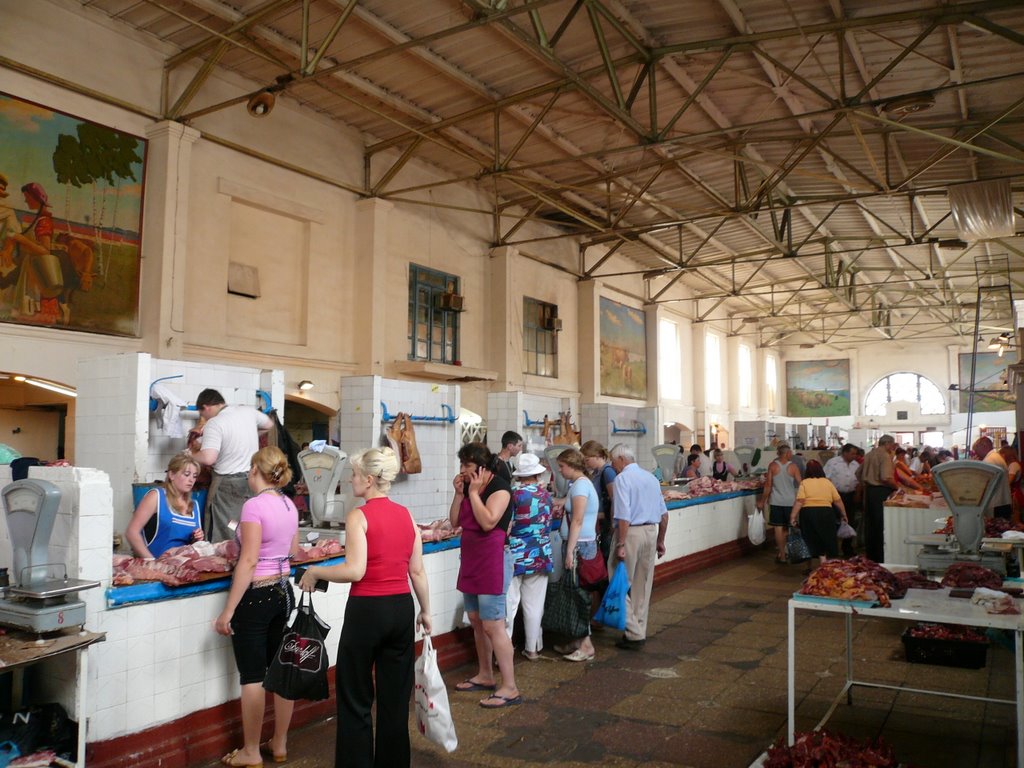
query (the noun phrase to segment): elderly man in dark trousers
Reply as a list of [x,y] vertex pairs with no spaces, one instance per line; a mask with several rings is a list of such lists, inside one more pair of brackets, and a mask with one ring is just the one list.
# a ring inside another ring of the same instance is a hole
[[668,518],[667,510],[659,482],[654,475],[638,466],[632,449],[620,443],[614,446],[610,452],[612,465],[618,474],[614,482],[614,502],[615,540],[609,564],[609,571],[621,560],[629,577],[630,591],[626,603],[626,626],[624,635],[616,643],[617,647],[629,650],[640,650],[646,642],[648,614],[656,559],[664,555]]
[[234,533],[229,523],[240,519],[241,509],[245,501],[252,496],[247,480],[252,457],[259,449],[259,432],[269,430],[273,424],[272,419],[252,406],[238,405],[228,406],[220,393],[213,389],[204,389],[197,398],[196,405],[201,417],[208,420],[203,429],[201,447],[193,453],[201,464],[212,467],[213,475],[204,516],[204,527],[207,539],[214,543],[234,538]]
[[891,435],[885,434],[880,437],[876,447],[867,453],[860,470],[860,479],[864,487],[864,540],[866,557],[878,563],[882,563],[884,559],[884,502],[892,492],[898,488],[895,478],[893,458],[896,449],[895,438]]

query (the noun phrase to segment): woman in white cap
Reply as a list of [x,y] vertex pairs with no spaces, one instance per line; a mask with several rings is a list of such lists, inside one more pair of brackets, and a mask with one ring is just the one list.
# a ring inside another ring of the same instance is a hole
[[545,470],[536,454],[524,453],[519,456],[518,468],[512,474],[517,484],[512,496],[513,516],[509,537],[509,545],[513,560],[513,574],[506,596],[506,628],[510,639],[518,607],[522,605],[524,617],[525,641],[523,656],[532,661],[538,659],[543,646],[541,625],[549,574],[553,568],[550,543],[551,497],[539,481]]

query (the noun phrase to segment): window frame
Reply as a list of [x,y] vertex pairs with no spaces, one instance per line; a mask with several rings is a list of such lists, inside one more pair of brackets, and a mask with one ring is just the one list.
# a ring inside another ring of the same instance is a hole
[[[558,378],[558,332],[544,328],[544,320],[558,318],[558,305],[523,295],[523,322],[522,333],[523,353],[525,364],[525,373],[546,378]],[[542,360],[549,361],[547,366],[540,365]]]
[[[704,345],[705,391],[705,404],[721,406],[723,402],[722,393],[722,339],[716,334],[709,332],[705,334]],[[715,365],[708,363],[712,345],[714,347]]]
[[[442,310],[435,307],[437,296],[447,293],[460,294],[460,277],[433,269],[410,263],[409,268],[409,291],[407,324],[408,360],[447,364],[454,364],[459,361],[459,312]],[[426,326],[427,334],[423,339],[420,335],[420,325]],[[425,345],[426,355],[418,354],[421,343]],[[440,355],[435,356],[435,350],[439,346]],[[435,340],[435,334],[440,336],[440,340]]]
[[[933,416],[943,416],[949,413],[948,405],[941,389],[928,377],[912,371],[895,371],[882,377],[869,388],[863,399],[862,407],[864,416],[882,416],[886,415],[888,405],[893,402],[891,377],[908,375],[917,377],[914,383],[916,398],[908,401],[918,403],[920,417]],[[934,389],[938,396],[937,402],[941,403],[942,411],[938,412],[931,411],[926,414],[922,398],[922,382],[926,382]],[[868,410],[869,400],[875,391],[883,385],[886,397],[883,404],[882,413],[873,413]]]
[[737,375],[739,408],[752,408],[753,400],[753,351],[749,344],[739,343],[737,353]]
[[[661,399],[681,401],[683,394],[682,357],[680,327],[680,323],[664,317],[658,319],[658,331],[659,395]],[[671,325],[674,344],[674,349],[671,359],[666,359],[670,356],[662,353],[666,351],[663,346],[662,329],[664,325]],[[667,391],[666,382],[668,378],[669,368],[669,363],[673,363],[674,373],[673,383],[675,387],[671,393]]]

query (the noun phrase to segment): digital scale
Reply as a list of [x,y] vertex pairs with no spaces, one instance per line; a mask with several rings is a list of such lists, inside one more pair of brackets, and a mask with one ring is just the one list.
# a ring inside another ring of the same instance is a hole
[[[48,562],[48,546],[61,499],[60,490],[50,482],[32,479],[11,482],[0,491],[13,552],[12,585],[7,589],[5,598],[0,600],[0,624],[41,634],[83,624],[86,620],[86,606],[84,602],[70,599],[73,593],[101,586],[98,581],[87,581],[68,578],[66,564]],[[63,578],[52,578],[50,568],[63,568]]]
[[922,571],[943,572],[954,562],[971,562],[1006,575],[1006,554],[1013,548],[1010,543],[1001,539],[985,539],[985,514],[1001,482],[1006,482],[1006,471],[993,464],[970,460],[961,460],[937,465],[932,471],[936,485],[948,504],[953,521],[953,534],[922,534],[909,536],[904,540],[908,544],[922,545],[918,558],[918,565]]
[[347,454],[335,447],[327,445],[319,451],[305,450],[298,454],[298,459],[309,494],[309,505],[313,528],[325,527],[332,523],[344,523],[346,512],[346,496],[337,494],[337,489],[349,467]]

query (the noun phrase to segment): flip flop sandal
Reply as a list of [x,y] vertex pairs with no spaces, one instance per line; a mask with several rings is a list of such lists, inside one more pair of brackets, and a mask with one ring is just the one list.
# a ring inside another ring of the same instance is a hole
[[570,654],[563,655],[564,659],[571,662],[589,662],[594,660],[596,654],[588,654],[579,649],[577,649]]
[[269,740],[260,744],[259,747],[261,754],[268,758],[272,758],[275,763],[282,763],[287,762],[287,753],[279,754],[274,753],[271,746],[271,741]]
[[[518,695],[514,697],[508,697],[496,694],[495,694],[485,699],[480,701],[479,704],[482,708],[493,709],[498,708],[502,708],[522,704],[522,696]],[[501,703],[495,704],[484,703],[493,699],[499,699]]]
[[496,684],[484,684],[468,679],[455,685],[455,690],[461,692],[493,691],[496,690]]
[[222,757],[220,761],[222,764],[231,768],[263,768],[263,764],[262,760],[256,763],[247,763],[237,762],[236,759],[239,749],[235,749]]

